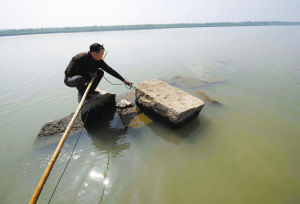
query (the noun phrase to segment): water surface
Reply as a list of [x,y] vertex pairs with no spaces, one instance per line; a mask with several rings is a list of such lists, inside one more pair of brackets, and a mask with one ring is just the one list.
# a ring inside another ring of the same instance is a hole
[[[0,175],[1,198],[2,203],[24,203],[28,202],[58,142],[56,137],[36,141],[36,135],[44,123],[63,117],[75,110],[77,106],[76,91],[65,86],[63,82],[63,73],[71,57],[79,52],[86,51],[91,43],[102,42],[108,51],[106,62],[118,71],[127,79],[136,83],[145,79],[159,78],[172,81],[175,76],[186,77],[190,83],[173,83],[198,98],[197,89],[202,91],[224,104],[220,106],[207,103],[199,116],[181,129],[173,130],[160,123],[154,122],[145,127],[124,129],[118,122],[117,116],[107,123],[95,133],[91,134],[84,129],[70,163],[52,199],[52,203],[300,203],[300,197],[300,136],[300,26],[268,27],[193,28],[152,30],[101,32],[16,36],[0,38],[0,116],[1,120],[0,153],[1,162]],[[47,203],[70,155],[78,134],[68,138],[39,199],[39,203]],[[104,80],[98,86],[113,93],[120,94],[129,91],[123,86],[113,86]],[[208,76],[223,81],[218,83],[195,83],[192,79]],[[106,74],[107,78],[118,84],[118,80]]]

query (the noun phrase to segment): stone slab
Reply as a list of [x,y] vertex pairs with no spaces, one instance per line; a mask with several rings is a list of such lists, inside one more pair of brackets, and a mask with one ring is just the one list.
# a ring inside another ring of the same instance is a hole
[[143,81],[138,84],[135,88],[135,93],[136,103],[141,109],[146,111],[146,112],[155,114],[163,119],[165,119],[173,125],[177,126],[186,122],[190,119],[194,117],[199,114],[202,109],[204,105],[203,101],[183,91],[160,80],[156,79],[151,80]]

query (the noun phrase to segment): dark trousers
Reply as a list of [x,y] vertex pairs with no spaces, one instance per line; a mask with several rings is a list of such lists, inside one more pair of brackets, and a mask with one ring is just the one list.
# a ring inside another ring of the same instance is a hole
[[[69,77],[65,76],[64,83],[69,87],[76,87],[79,93],[79,94],[83,95],[87,87],[90,80],[83,77],[84,76],[78,75],[74,75],[76,76]],[[104,73],[102,70],[98,69],[97,72],[97,76],[93,82],[92,86],[91,87],[90,92],[94,90],[95,90],[98,85],[104,74]]]

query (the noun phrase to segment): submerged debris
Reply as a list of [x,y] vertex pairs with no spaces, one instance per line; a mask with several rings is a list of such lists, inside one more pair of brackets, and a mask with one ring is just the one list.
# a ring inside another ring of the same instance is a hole
[[195,87],[200,87],[204,85],[205,85],[205,83],[197,78],[196,78],[193,76],[186,76],[178,75],[176,76],[175,76],[169,80],[164,80],[168,83],[175,86],[180,87],[190,88]]
[[129,108],[117,110],[124,126],[126,127],[135,128],[140,128],[148,125],[152,123],[152,121],[148,116],[141,112],[139,108],[137,106]]
[[204,92],[200,90],[197,90],[196,93],[202,97],[200,98],[202,98],[207,101],[214,104],[217,104],[221,105],[221,103],[215,99],[209,96]]
[[123,108],[119,108],[117,109],[117,113],[118,113],[122,122],[125,127],[136,128],[140,128],[150,124],[152,121],[150,118],[143,113],[141,111],[136,105],[135,102],[135,93],[136,92],[133,91],[123,94],[117,96],[117,102],[121,102],[120,101],[125,99],[127,102],[131,103],[132,107]]
[[143,113],[140,113],[132,119],[128,125],[129,127],[134,128],[140,128],[148,125],[152,123],[153,122],[148,116]]
[[125,99],[120,99],[122,100],[118,103],[116,105],[117,108],[125,108],[132,107],[133,106],[131,102],[130,102]]
[[175,76],[169,80],[163,80],[166,82],[170,84],[178,87],[193,88],[199,87],[210,84],[220,83],[226,81],[218,79],[206,74],[207,75],[194,74],[196,75],[190,75],[186,76],[180,75]]

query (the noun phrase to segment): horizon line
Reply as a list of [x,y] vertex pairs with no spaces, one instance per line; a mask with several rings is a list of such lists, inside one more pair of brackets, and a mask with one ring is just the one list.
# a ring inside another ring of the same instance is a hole
[[0,37],[9,36],[31,35],[40,34],[68,33],[85,32],[100,32],[113,31],[138,30],[161,29],[188,28],[195,28],[214,27],[218,28],[219,27],[239,27],[262,26],[300,26],[300,21],[295,22],[287,21],[244,21],[242,22],[225,22],[203,23],[188,23],[166,24],[146,24],[124,25],[98,26],[87,26],[65,27],[56,27],[36,28],[10,29],[0,30]]
[[38,27],[18,28],[1,28],[0,31],[16,31],[20,30],[37,29],[54,29],[73,28],[79,28],[98,27],[103,27],[101,28],[108,27],[128,26],[136,26],[155,25],[181,25],[186,24],[184,25],[195,24],[199,25],[204,24],[214,24],[229,23],[233,24],[244,23],[297,23],[295,24],[300,23],[300,21],[280,21],[276,20],[268,21],[252,21],[248,20],[250,21],[239,21],[235,22],[229,21],[211,22],[207,22],[197,23],[196,22],[192,23],[155,23],[135,24],[126,24],[106,25],[90,25],[84,26],[86,25],[76,26],[68,26],[48,27]]

